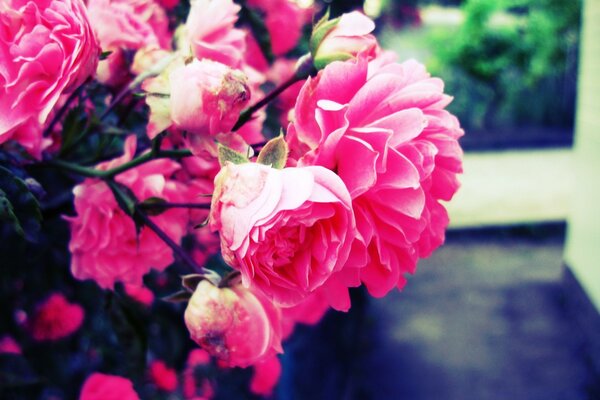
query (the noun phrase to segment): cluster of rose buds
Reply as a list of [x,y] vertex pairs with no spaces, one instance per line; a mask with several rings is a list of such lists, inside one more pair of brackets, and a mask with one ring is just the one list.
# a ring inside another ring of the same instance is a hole
[[[462,152],[457,140],[464,134],[456,118],[445,109],[452,99],[443,92],[443,81],[430,76],[423,65],[413,60],[397,62],[393,53],[382,50],[372,33],[376,24],[358,11],[331,20],[327,13],[314,25],[307,54],[297,61],[293,55],[304,27],[318,10],[301,8],[293,0],[252,0],[240,6],[232,0],[192,0],[187,20],[171,31],[169,17],[176,2],[151,0],[71,0],[24,1],[9,0],[0,6],[0,16],[7,28],[0,31],[2,51],[12,61],[0,70],[0,143],[18,143],[36,159],[58,160],[52,165],[86,177],[73,188],[75,215],[65,217],[71,227],[71,272],[77,279],[92,279],[109,291],[120,282],[135,299],[138,293],[142,303],[153,303],[153,293],[143,293],[143,276],[152,270],[163,271],[176,260],[192,268],[192,275],[184,277],[184,290],[175,297],[189,301],[183,318],[193,340],[225,366],[255,367],[254,392],[270,393],[282,369],[276,357],[297,323],[316,323],[329,308],[346,311],[351,307],[349,288],[363,286],[376,298],[406,284],[405,275],[414,273],[419,259],[428,256],[443,243],[448,217],[442,202],[450,200],[458,188],[457,175],[462,172]],[[131,109],[144,116],[145,134],[126,132],[123,155],[90,168],[66,163],[54,149],[62,144],[49,125],[50,116],[62,116],[55,106],[68,94],[93,78],[110,89],[100,121],[133,91],[146,102],[147,109],[130,100]],[[86,381],[81,398],[103,398],[107,379],[117,385],[127,398],[137,398],[130,381],[97,373]],[[150,372],[158,388],[174,390],[177,384],[173,371],[157,361]],[[249,24],[241,20],[242,11],[263,17],[270,37],[266,47]],[[277,120],[290,123],[273,133],[264,123],[270,101]],[[219,252],[226,271],[223,277],[208,269],[204,262]],[[168,369],[170,379],[156,378]],[[191,238],[184,248],[181,240]]]

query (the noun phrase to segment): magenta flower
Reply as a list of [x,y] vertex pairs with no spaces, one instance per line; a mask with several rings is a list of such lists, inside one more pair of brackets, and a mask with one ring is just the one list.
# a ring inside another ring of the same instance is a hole
[[139,397],[133,387],[133,383],[128,379],[118,376],[99,373],[93,373],[85,381],[80,394],[79,400],[139,400]]
[[229,366],[247,367],[271,355],[282,352],[281,343],[281,318],[279,310],[263,295],[259,292],[249,290],[238,284],[232,287],[220,288],[203,279],[198,285],[188,304],[184,316],[186,325],[190,333],[192,339],[213,356],[216,357]]
[[224,259],[233,267],[240,270],[245,287],[257,287],[278,305],[291,306],[300,302],[310,294],[327,283],[333,275],[341,271],[349,257],[356,231],[349,195],[343,183],[333,172],[321,167],[274,169],[264,165],[251,163],[236,165],[228,163],[215,178],[216,187],[211,208],[210,227],[221,235],[221,248]]
[[190,43],[193,55],[198,59],[208,58],[238,69],[243,61],[246,47],[245,40],[246,32],[234,27],[241,7],[230,0],[191,0],[191,8],[186,22],[187,34],[187,39]]
[[430,77],[423,66],[415,61],[408,61],[401,64],[390,62],[383,58],[368,62],[363,56],[356,60],[329,64],[316,78],[308,80],[301,91],[295,110],[296,121],[289,127],[288,138],[292,156],[299,166],[321,165],[336,171],[350,192],[359,232],[367,244],[366,255],[369,259],[367,266],[361,270],[361,278],[372,295],[380,298],[394,287],[402,287],[405,282],[404,273],[413,273],[418,259],[427,256],[443,242],[448,216],[440,201],[449,201],[459,186],[457,176],[462,170],[462,152],[457,140],[463,133],[456,118],[444,109],[452,98],[443,93],[443,81]]
[[80,0],[55,0],[49,1],[5,0],[0,5],[0,54],[2,54],[2,66],[0,70],[0,145],[12,138],[18,128],[30,121],[33,125],[14,139],[20,142],[37,157],[39,156],[42,129],[37,127],[44,124],[60,96],[75,89],[95,71],[100,49],[90,26],[84,3]]
[[66,298],[60,293],[54,293],[37,307],[32,317],[28,322],[28,328],[33,339],[40,341],[49,341],[61,339],[70,335],[78,330],[83,322],[85,314],[84,310],[80,305],[68,302]]
[[[153,268],[162,271],[173,262],[172,250],[152,231],[146,227],[142,227],[138,236],[133,219],[120,208],[109,187],[102,181],[95,179],[88,179],[74,188],[76,216],[65,218],[70,222],[71,236],[69,247],[71,254],[71,272],[78,279],[94,279],[100,287],[112,289],[116,281],[141,286],[143,276]],[[168,201],[179,202],[186,202],[186,186],[169,178],[181,166],[172,160],[163,159],[152,161],[118,175],[116,180],[130,188],[140,201],[153,197],[158,197]],[[171,209],[161,214],[150,218],[172,239],[178,243],[186,233],[189,216],[187,209]],[[98,169],[106,170],[122,164],[132,159],[136,146],[135,136],[130,136],[125,143],[125,154],[121,157],[98,166]]]
[[151,380],[158,389],[168,392],[172,392],[176,390],[178,385],[178,379],[176,371],[174,369],[167,366],[164,361],[160,360],[155,360],[150,363],[149,370],[149,376]]

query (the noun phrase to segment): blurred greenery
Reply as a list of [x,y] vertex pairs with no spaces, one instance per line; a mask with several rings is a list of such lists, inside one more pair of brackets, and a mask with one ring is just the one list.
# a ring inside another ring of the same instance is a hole
[[[468,147],[487,148],[499,145],[511,147],[523,143],[527,146],[562,145],[571,144],[574,119],[577,78],[577,64],[581,0],[465,0],[459,8],[444,8],[432,5],[432,1],[417,1],[424,20],[422,26],[390,24],[404,19],[398,15],[399,4],[415,4],[411,1],[392,1],[393,6],[381,17],[387,24],[382,33],[382,45],[398,52],[401,60],[413,57],[425,63],[432,75],[441,77],[446,83],[446,92],[455,98],[447,109],[457,115],[468,134],[462,143]],[[428,13],[435,14],[434,21],[425,17]]]

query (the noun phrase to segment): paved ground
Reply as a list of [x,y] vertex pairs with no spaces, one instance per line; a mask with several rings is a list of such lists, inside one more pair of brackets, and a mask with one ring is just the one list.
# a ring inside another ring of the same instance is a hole
[[359,298],[350,315],[331,314],[318,329],[306,329],[294,337],[286,357],[284,383],[278,397],[282,399],[410,399],[481,400],[490,399],[575,400],[600,398],[600,379],[592,376],[585,359],[585,346],[579,330],[565,309],[561,278],[563,234],[560,228],[550,233],[540,228],[526,232],[497,232],[453,233],[446,245],[431,258],[422,262],[416,276],[412,277],[404,291],[392,293],[383,299],[365,302],[361,307]]
[[451,226],[456,228],[465,227],[503,225],[508,224],[565,220],[569,212],[572,185],[574,181],[572,153],[570,149],[511,151],[489,153],[466,153],[464,160],[464,173],[461,177],[462,186],[456,196],[447,206],[451,217]]

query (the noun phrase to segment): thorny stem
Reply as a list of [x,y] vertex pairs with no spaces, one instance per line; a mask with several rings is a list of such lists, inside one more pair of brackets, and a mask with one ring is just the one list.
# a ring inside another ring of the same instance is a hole
[[232,131],[237,131],[247,122],[252,118],[253,113],[268,104],[288,88],[295,83],[308,78],[310,76],[314,75],[317,71],[314,67],[312,58],[309,54],[305,54],[298,62],[294,75],[280,85],[262,99],[242,112],[238,120],[232,129]]
[[191,267],[195,272],[200,273],[211,279],[216,279],[217,282],[220,281],[220,277],[216,272],[204,268],[198,265],[183,249],[183,248],[176,243],[157,225],[144,213],[138,205],[135,209],[135,215],[164,242],[167,244],[180,259],[182,261]]
[[191,156],[193,154],[188,150],[160,150],[156,152],[147,152],[123,164],[111,169],[104,171],[82,166],[58,159],[48,161],[48,164],[65,170],[71,172],[87,177],[105,179],[111,178],[128,170],[150,161],[162,158],[182,158]]
[[181,208],[202,209],[206,209],[206,210],[210,209],[210,204],[206,203],[183,203],[161,202],[156,203],[142,203],[138,205],[142,209],[160,209]]

